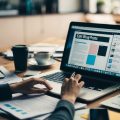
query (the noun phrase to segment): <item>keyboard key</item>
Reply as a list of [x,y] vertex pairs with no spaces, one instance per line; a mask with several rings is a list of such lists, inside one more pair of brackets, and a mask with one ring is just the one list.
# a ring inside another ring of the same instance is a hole
[[71,75],[71,73],[60,72],[56,72],[58,73],[55,73],[41,77],[48,80],[53,81],[60,83],[62,83],[66,77],[70,77]]

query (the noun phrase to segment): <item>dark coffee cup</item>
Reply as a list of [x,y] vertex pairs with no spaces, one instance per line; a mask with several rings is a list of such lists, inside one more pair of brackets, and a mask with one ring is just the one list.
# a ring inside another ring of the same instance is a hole
[[27,65],[28,53],[28,49],[26,45],[16,45],[12,47],[13,56],[15,68],[15,72],[19,73],[25,71],[27,69]]

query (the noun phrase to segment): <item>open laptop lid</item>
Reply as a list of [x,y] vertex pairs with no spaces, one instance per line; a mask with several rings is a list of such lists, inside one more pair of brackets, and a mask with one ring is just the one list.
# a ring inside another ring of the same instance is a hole
[[61,65],[61,70],[66,71],[72,72],[74,71],[83,75],[85,75],[92,76],[115,81],[116,82],[120,82],[120,25],[111,25],[99,24],[87,23],[75,22],[71,22],[68,33],[64,51],[63,57]]

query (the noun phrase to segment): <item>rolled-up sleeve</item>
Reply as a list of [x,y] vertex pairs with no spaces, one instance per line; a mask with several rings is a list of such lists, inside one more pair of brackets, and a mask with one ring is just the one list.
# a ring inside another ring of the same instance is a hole
[[49,120],[73,120],[74,116],[74,111],[75,113],[74,107],[75,106],[71,103],[65,100],[63,100],[59,101],[59,102],[56,107],[56,108],[52,114],[49,118]]
[[0,101],[11,99],[12,99],[12,94],[9,84],[3,84],[1,85],[0,86]]

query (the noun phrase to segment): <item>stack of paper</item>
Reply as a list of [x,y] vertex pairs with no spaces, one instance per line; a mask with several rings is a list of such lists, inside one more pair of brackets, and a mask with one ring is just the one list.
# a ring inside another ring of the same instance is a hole
[[[39,116],[41,116],[49,114],[54,111],[55,108],[59,100],[59,99],[45,95],[41,94],[43,95],[30,95],[26,97],[26,96],[17,97],[17,98],[10,101],[2,102],[0,102],[1,109],[2,109],[8,112],[14,116],[20,119],[25,119],[34,117]],[[75,106],[76,109],[78,109],[86,107],[86,104],[78,103]]]

